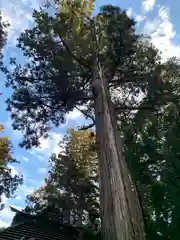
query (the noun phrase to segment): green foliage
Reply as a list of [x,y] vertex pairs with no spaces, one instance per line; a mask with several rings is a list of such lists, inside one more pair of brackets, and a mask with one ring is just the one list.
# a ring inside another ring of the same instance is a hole
[[51,169],[50,167],[49,175],[44,182],[47,184],[27,197],[28,202],[27,211],[45,216],[47,213],[50,218],[54,216],[60,221],[62,216],[64,221],[68,221],[70,224],[77,225],[87,224],[97,227],[99,219],[99,190],[97,185],[98,181],[97,158],[96,153],[90,150],[91,144],[95,141],[95,137],[91,137],[91,131],[80,131],[70,130],[69,135],[64,138],[63,142],[66,146],[65,151],[57,156],[53,155],[50,161]]
[[[16,175],[12,176],[11,170],[8,164],[15,163],[16,161],[12,156],[12,148],[11,143],[7,137],[2,137],[1,135],[0,140],[0,180],[0,210],[4,208],[4,204],[2,202],[2,196],[5,195],[5,197],[9,198],[13,195],[19,184],[22,184],[22,176],[20,176]],[[4,131],[2,130],[4,129],[2,125],[0,125],[0,131]]]
[[[179,234],[180,204],[179,206],[180,199],[179,188],[180,180],[179,167],[180,169],[179,154],[179,146],[180,142],[179,129],[180,125],[179,118],[180,117],[179,92],[180,87],[179,82],[180,65],[178,59],[171,59],[163,66],[164,72],[163,78],[166,82],[164,85],[164,91],[166,94],[163,98],[159,98],[159,106],[157,115],[149,111],[145,113],[138,111],[130,125],[130,127],[124,129],[125,135],[124,139],[125,143],[125,155],[127,160],[133,177],[136,183],[139,193],[144,211],[144,215],[146,226],[146,230],[148,235],[148,239],[179,239]],[[142,114],[144,118],[138,118]]]

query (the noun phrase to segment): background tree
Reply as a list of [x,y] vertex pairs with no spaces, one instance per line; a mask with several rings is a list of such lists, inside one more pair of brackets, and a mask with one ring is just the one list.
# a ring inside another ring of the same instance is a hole
[[[1,135],[0,140],[0,209],[1,211],[4,207],[4,205],[2,202],[2,197],[3,195],[8,198],[12,197],[19,184],[22,184],[22,176],[20,176],[16,175],[12,176],[12,172],[10,167],[9,164],[17,162],[12,156],[12,148],[11,143],[7,137],[2,137]],[[2,133],[3,129],[3,127],[1,124],[0,126],[0,130]]]
[[99,195],[98,180],[97,157],[96,152],[90,149],[95,142],[95,134],[92,138],[92,131],[89,130],[85,131],[70,130],[69,134],[64,138],[62,142],[65,147],[64,151],[57,156],[53,155],[50,160],[50,169],[49,174],[45,181],[45,185],[27,197],[27,204],[26,211],[35,214],[48,215],[49,218],[55,218],[70,224],[78,226],[84,224],[93,225],[97,230],[99,219]]
[[[8,72],[6,68],[1,69],[7,73],[7,86],[11,86],[14,90],[11,99],[7,100],[9,110],[14,121],[13,128],[24,131],[24,138],[21,146],[29,147],[38,145],[40,137],[45,135],[53,125],[57,126],[64,121],[65,113],[83,105],[88,106],[86,110],[80,109],[84,115],[90,117],[96,125],[96,134],[98,147],[101,185],[101,208],[103,233],[105,239],[111,239],[112,235],[114,239],[144,239],[143,223],[137,195],[122,153],[121,141],[115,118],[115,110],[125,110],[155,108],[157,96],[162,95],[160,78],[161,72],[158,53],[150,44],[135,33],[135,22],[126,15],[120,8],[111,6],[104,6],[96,16],[92,15],[93,9],[92,1],[63,1],[57,4],[57,10],[55,16],[49,16],[46,11],[34,12],[35,27],[21,34],[18,46],[30,60],[23,66],[18,65],[12,57],[11,62],[15,69]],[[141,104],[143,98],[139,99],[140,93],[147,98],[145,106]],[[124,93],[121,99],[122,92]]]
[[138,111],[133,119],[131,118],[128,125],[124,124],[124,143],[125,155],[134,180],[138,189],[143,209],[147,234],[147,239],[179,239],[179,234],[178,227],[180,214],[179,213],[179,185],[180,181],[179,172],[179,119],[179,72],[179,60],[174,58],[163,65],[162,75],[164,83],[164,96],[155,99],[159,103],[158,114],[154,114],[151,110],[146,110],[146,112]]

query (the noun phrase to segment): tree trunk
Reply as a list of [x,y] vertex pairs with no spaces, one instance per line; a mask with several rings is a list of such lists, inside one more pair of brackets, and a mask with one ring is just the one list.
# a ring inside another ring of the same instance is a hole
[[132,182],[128,168],[123,155],[120,134],[118,133],[117,124],[113,107],[110,97],[107,80],[103,75],[103,69],[101,67],[94,73],[93,85],[95,92],[96,92],[94,102],[96,125],[97,143],[99,147],[99,159],[100,175],[101,207],[102,228],[103,240],[140,240],[145,239],[144,225],[140,205],[135,186]]

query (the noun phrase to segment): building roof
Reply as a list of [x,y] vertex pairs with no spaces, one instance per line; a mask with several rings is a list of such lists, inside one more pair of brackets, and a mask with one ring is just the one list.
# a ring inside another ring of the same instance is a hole
[[[56,222],[54,222],[49,220],[33,217],[35,216],[30,216],[21,212],[17,210],[15,210],[17,215],[18,214],[22,214],[24,218],[24,216],[26,216],[26,220],[20,223],[18,223],[5,229],[1,231],[0,232],[0,240],[20,240],[24,237],[26,237],[25,239],[46,240],[77,240],[77,238],[79,234],[79,230],[77,228],[70,226],[65,226]],[[11,210],[13,210],[12,207]]]
[[0,232],[0,239],[3,240],[19,240],[23,238],[24,237],[29,238],[33,238],[36,240],[73,240],[77,239],[77,232],[73,231],[71,230],[73,229],[64,228],[66,227],[57,228],[57,226],[50,226],[42,223],[34,222],[35,223],[31,222],[27,223],[21,223],[11,227],[5,229]]

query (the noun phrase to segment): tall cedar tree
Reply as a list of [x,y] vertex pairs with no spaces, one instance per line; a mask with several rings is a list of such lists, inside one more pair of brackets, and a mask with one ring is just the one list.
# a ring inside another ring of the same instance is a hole
[[[62,1],[57,3],[55,16],[51,16],[44,10],[34,12],[35,25],[33,29],[27,30],[20,35],[18,46],[29,61],[22,66],[16,63],[16,59],[11,58],[12,70],[8,71],[5,67],[1,69],[7,74],[7,86],[12,87],[13,91],[11,98],[7,100],[8,108],[14,121],[13,128],[24,131],[24,138],[20,145],[28,148],[39,145],[39,138],[46,135],[53,125],[57,126],[64,122],[65,114],[76,108],[86,105],[87,109],[81,110],[86,117],[90,117],[96,125],[96,135],[99,152],[100,183],[101,193],[101,206],[102,226],[104,239],[145,239],[143,220],[136,190],[129,173],[123,154],[120,136],[117,126],[114,101],[114,90],[119,91],[116,95],[116,101],[119,105],[119,109],[133,109],[151,107],[159,82],[157,76],[160,72],[157,67],[159,59],[157,52],[153,47],[135,33],[135,22],[128,17],[126,13],[119,8],[110,5],[102,7],[97,15],[93,17],[93,1]],[[142,107],[137,98],[140,92],[151,95],[150,104]],[[129,98],[120,99],[121,91],[128,93]],[[129,106],[129,101],[134,104]]]
[[97,228],[99,220],[99,192],[98,183],[97,154],[92,150],[92,146],[95,142],[95,135],[92,139],[90,130],[84,131],[71,130],[67,136],[62,141],[63,145],[66,145],[64,152],[59,154],[58,156],[54,155],[50,158],[50,169],[48,177],[45,180],[45,185],[27,197],[27,204],[26,211],[35,214],[39,214],[43,216],[47,215],[52,218],[60,220],[69,224],[81,226],[83,224],[87,224]]
[[[166,85],[166,92],[170,101],[166,100],[164,105],[164,96],[162,99],[158,99],[161,105],[157,114],[149,110],[145,112],[137,112],[133,118],[128,120],[128,132],[126,126],[123,130],[125,139],[124,142],[125,156],[136,184],[138,188],[144,212],[145,223],[147,235],[147,239],[179,239],[179,235],[178,220],[180,216],[180,208],[179,203],[180,199],[179,190],[180,177],[179,172],[179,121],[179,90],[180,86],[178,81],[179,77],[179,61],[175,59],[171,59],[164,66],[169,74],[168,81]],[[39,194],[39,197],[31,196],[32,197],[31,201],[34,202],[36,207],[43,207],[42,194]],[[77,142],[76,147],[80,147]],[[37,208],[33,210],[37,213]]]

